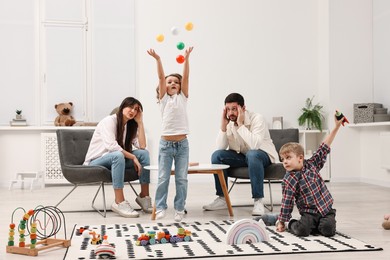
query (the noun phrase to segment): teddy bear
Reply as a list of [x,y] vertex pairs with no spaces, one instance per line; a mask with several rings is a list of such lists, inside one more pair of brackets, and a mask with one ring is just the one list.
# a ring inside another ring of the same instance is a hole
[[60,103],[55,105],[55,108],[58,114],[54,122],[55,126],[71,126],[75,124],[77,122],[76,121],[71,114],[73,107],[73,103],[71,102],[67,102],[69,103]]

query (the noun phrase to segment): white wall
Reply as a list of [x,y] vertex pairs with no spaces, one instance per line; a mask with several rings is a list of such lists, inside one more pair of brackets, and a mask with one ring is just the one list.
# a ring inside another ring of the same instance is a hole
[[35,28],[34,1],[26,0],[17,0],[13,1],[0,1],[0,33],[1,37],[0,44],[0,87],[1,91],[0,100],[0,123],[4,119],[6,122],[14,116],[16,109],[22,109],[24,115],[28,115],[33,121],[35,118],[34,112],[28,109],[34,106],[36,70],[35,63]]
[[374,93],[373,93],[375,100],[379,103],[383,103],[385,108],[386,107],[390,109],[390,72],[389,74],[390,61],[390,1],[386,0],[373,0],[373,50],[374,60],[373,64],[374,68]]
[[[390,59],[381,59],[390,55],[386,50],[390,38],[387,33],[389,4],[384,0],[248,0],[244,1],[232,0],[197,1],[183,0],[135,0],[135,23],[136,95],[144,105],[146,124],[152,163],[157,163],[161,118],[155,96],[157,81],[155,61],[145,53],[148,48],[154,48],[161,54],[166,73],[181,72],[182,66],[176,63],[175,58],[179,51],[174,47],[178,40],[195,47],[191,57],[189,113],[191,133],[190,138],[190,161],[208,162],[212,152],[225,96],[233,91],[245,95],[247,109],[262,113],[270,125],[273,116],[284,116],[284,128],[297,127],[297,119],[306,98],[315,95],[315,101],[324,105],[328,126],[334,126],[331,115],[335,109],[339,109],[353,121],[353,103],[379,101],[390,107],[388,84],[390,80],[387,71]],[[0,1],[0,29],[3,36],[11,23],[14,27],[13,34],[5,41],[0,42],[0,53],[8,63],[0,62],[2,73],[0,79],[1,89],[16,89],[20,85],[28,84],[34,87],[34,51],[32,29],[34,25],[34,14],[24,11],[34,9],[32,1],[19,0],[15,1]],[[380,182],[389,175],[372,162],[379,157],[375,130],[363,131],[346,127],[341,129],[333,145],[331,168],[333,181],[356,180]],[[2,113],[13,114],[15,107],[1,107],[4,102],[0,102],[0,109]],[[194,30],[190,32],[184,31],[183,26],[188,21],[194,22]],[[167,39],[161,44],[154,39],[158,33],[164,33]],[[177,26],[182,31],[175,37],[169,33],[172,26]],[[3,90],[0,101],[13,99],[13,93],[5,95]],[[22,94],[26,104],[30,102],[33,92]],[[10,17],[8,13],[14,13],[16,17]],[[0,139],[8,139],[3,135]]]
[[[390,63],[390,53],[389,49],[390,39],[390,2],[383,0],[374,0],[372,9],[373,21],[373,86],[373,100],[378,103],[381,103],[390,110],[390,75],[389,71]],[[390,132],[390,126],[382,126],[380,127],[360,128],[355,130],[359,133],[360,153],[360,161],[361,181],[374,184],[378,184],[389,187],[390,185],[390,171],[382,168],[382,157],[389,158],[388,154],[382,154],[381,151],[382,142],[381,144],[380,132]],[[388,153],[389,149],[384,148],[382,152]]]
[[[362,0],[345,0],[341,1],[333,0],[330,3],[330,86],[329,90],[330,96],[330,106],[338,109],[348,116],[351,123],[353,123],[353,103],[362,103],[373,102],[372,87],[372,5],[372,1]],[[360,180],[361,174],[361,164],[362,158],[360,152],[359,132],[348,128],[342,128],[334,142],[332,154],[332,180]],[[330,119],[331,124],[333,125],[333,119]]]
[[[195,47],[190,60],[191,73],[190,78],[189,115],[191,132],[190,139],[190,161],[208,162],[213,151],[217,131],[218,131],[224,98],[231,92],[240,92],[246,99],[247,108],[263,114],[270,124],[273,116],[283,116],[285,128],[297,127],[297,118],[306,98],[315,95],[317,101],[322,101],[318,94],[318,2],[309,0],[289,1],[267,1],[249,0],[244,2],[236,0],[227,1],[152,0],[136,1],[136,21],[137,75],[138,96],[145,106],[145,120],[150,140],[149,148],[152,152],[152,164],[157,162],[158,141],[160,134],[160,116],[155,97],[155,90],[157,79],[155,61],[145,52],[149,48],[155,48],[161,55],[166,73],[181,72],[182,66],[175,63],[175,57],[180,52],[175,49],[175,43],[179,39]],[[170,29],[173,25],[181,28],[182,32],[176,38],[170,34]],[[190,32],[183,31],[183,25],[189,21],[194,22],[194,29]],[[164,33],[167,39],[161,44],[154,39],[158,33]],[[168,14],[160,10],[169,10]]]

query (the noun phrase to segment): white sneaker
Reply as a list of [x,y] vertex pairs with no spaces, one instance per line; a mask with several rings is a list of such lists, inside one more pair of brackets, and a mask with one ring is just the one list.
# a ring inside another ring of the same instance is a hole
[[175,215],[174,220],[177,222],[181,222],[183,217],[185,213],[184,210],[182,211],[175,211]]
[[166,210],[158,210],[156,213],[156,220],[164,218],[166,214]]
[[118,204],[114,201],[112,205],[111,206],[112,211],[113,211],[124,217],[128,218],[132,218],[139,217],[139,213],[132,208],[129,202],[125,200],[125,201],[122,202]]
[[205,210],[213,211],[214,210],[227,209],[227,205],[226,201],[224,197],[219,196],[211,203],[207,205],[204,205],[203,208]]
[[261,198],[257,199],[255,199],[254,202],[254,206],[252,211],[252,215],[255,216],[260,216],[264,214],[265,213],[265,209]]
[[136,199],[135,198],[136,203],[140,206],[145,213],[152,213],[153,208],[152,205],[151,198],[148,196],[146,196],[142,198],[138,195]]

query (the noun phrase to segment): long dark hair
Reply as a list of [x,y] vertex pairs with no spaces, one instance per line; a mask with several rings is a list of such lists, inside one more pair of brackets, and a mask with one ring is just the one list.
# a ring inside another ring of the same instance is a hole
[[126,125],[127,126],[126,137],[125,143],[123,143],[124,129],[122,126],[123,124],[123,109],[127,107],[131,107],[135,105],[137,103],[143,112],[143,108],[141,102],[136,99],[132,97],[126,97],[122,102],[117,113],[116,112],[117,118],[116,140],[116,141],[123,149],[129,152],[133,151],[132,150],[132,142],[136,136],[137,135],[138,125],[134,119],[129,120]]

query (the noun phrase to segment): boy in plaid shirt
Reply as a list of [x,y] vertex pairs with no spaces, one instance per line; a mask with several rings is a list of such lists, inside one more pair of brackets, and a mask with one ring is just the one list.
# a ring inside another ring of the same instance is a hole
[[[313,156],[308,159],[304,159],[304,151],[301,145],[297,143],[288,143],[282,146],[279,152],[285,169],[287,171],[282,182],[282,203],[277,225],[277,231],[282,232],[286,230],[285,222],[289,222],[288,226],[288,230],[292,233],[298,236],[308,236],[311,234],[319,234],[329,237],[335,235],[336,229],[336,210],[332,208],[333,199],[322,178],[319,173],[326,161],[327,156],[330,152],[330,146],[343,122],[344,117],[339,120],[335,118],[335,127],[325,139]],[[291,219],[291,215],[294,205],[294,200],[301,216],[300,220]]]

